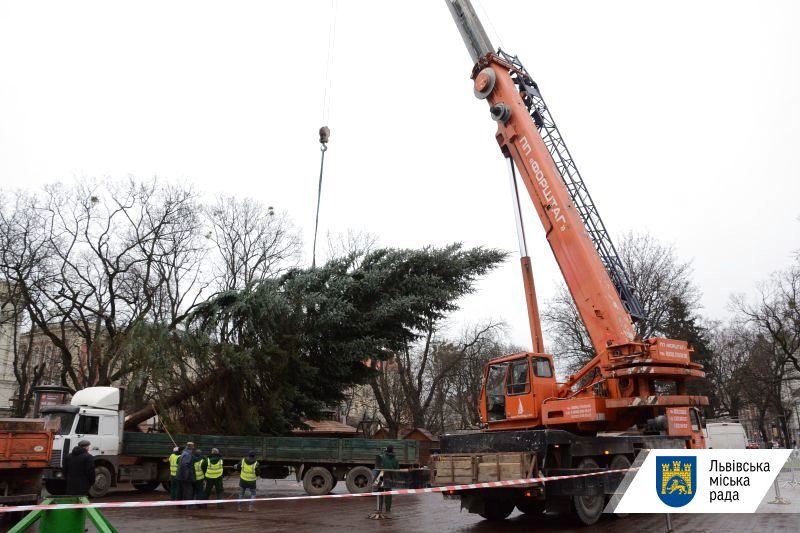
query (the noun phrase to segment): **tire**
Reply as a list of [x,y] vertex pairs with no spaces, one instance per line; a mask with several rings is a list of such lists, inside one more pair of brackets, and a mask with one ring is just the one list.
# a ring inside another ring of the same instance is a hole
[[303,485],[305,492],[309,495],[314,496],[325,495],[331,492],[334,486],[334,481],[332,473],[325,467],[315,466],[306,471],[303,476]]
[[108,468],[104,466],[95,466],[95,483],[89,490],[89,495],[93,498],[98,498],[107,495],[111,487],[113,478]]
[[486,498],[484,502],[484,512],[479,515],[490,521],[500,521],[506,519],[513,511],[515,507],[513,502],[509,499],[498,499]]
[[522,498],[516,502],[517,509],[524,514],[530,516],[537,516],[544,513],[546,506],[546,502],[543,500],[539,500],[531,498]]
[[133,487],[140,492],[147,493],[155,491],[162,482],[158,480],[152,480],[150,481],[142,481],[133,483]]
[[348,491],[352,494],[357,494],[370,492],[372,488],[373,478],[372,470],[365,466],[356,466],[348,471],[345,480]]
[[57,479],[47,479],[44,483],[46,489],[48,493],[55,496],[62,495],[66,493],[66,484],[65,480]]
[[[600,494],[589,496],[572,496],[573,508],[576,516],[581,524],[589,526],[595,524],[601,516],[605,505],[605,495]],[[600,467],[595,460],[587,457],[582,460],[578,465],[578,469],[597,469]]]
[[[613,457],[613,458],[609,466],[609,470],[626,469],[630,468],[631,464],[630,460],[626,456],[622,455],[617,455]],[[614,513],[614,516],[618,518],[623,518],[627,517],[630,513]],[[610,496],[608,499],[610,500]]]

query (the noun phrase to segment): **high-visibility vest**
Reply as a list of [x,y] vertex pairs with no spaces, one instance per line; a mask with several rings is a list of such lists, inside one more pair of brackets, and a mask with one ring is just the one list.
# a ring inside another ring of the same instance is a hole
[[215,479],[221,477],[223,473],[223,462],[221,458],[220,458],[217,463],[212,463],[210,459],[207,464],[207,468],[205,473],[205,477],[209,479]]
[[259,463],[256,461],[251,464],[247,464],[244,458],[241,463],[241,471],[240,476],[243,481],[256,481],[256,469]]
[[195,481],[199,481],[203,480],[205,476],[202,467],[203,460],[199,460],[194,462],[195,476]]
[[173,453],[168,458],[170,466],[170,476],[173,478],[177,476],[178,465],[180,457],[180,455]]

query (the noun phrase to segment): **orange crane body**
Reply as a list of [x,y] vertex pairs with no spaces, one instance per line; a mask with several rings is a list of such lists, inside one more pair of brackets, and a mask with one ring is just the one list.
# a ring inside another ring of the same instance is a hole
[[[689,345],[684,341],[656,338],[643,341],[637,339],[634,325],[590,239],[583,221],[573,204],[564,182],[509,73],[515,68],[492,52],[478,61],[473,72],[475,94],[486,99],[494,111],[506,113],[498,121],[496,139],[503,152],[513,159],[544,228],[547,239],[597,354],[591,361],[565,383],[557,386],[552,371],[549,379],[537,376],[531,361],[528,378],[532,386],[529,392],[508,395],[505,417],[494,420],[488,413],[486,385],[481,396],[481,413],[490,430],[519,429],[529,427],[571,427],[583,431],[628,429],[642,417],[636,411],[644,408],[655,416],[657,409],[707,405],[707,397],[686,395],[686,379],[705,377],[701,366],[691,362]],[[531,282],[523,274],[533,339],[540,338],[538,313]],[[493,365],[540,357],[553,358],[545,353],[515,355],[490,362],[485,375],[487,385],[489,368]],[[674,382],[677,394],[656,395],[655,380]],[[529,258],[523,258],[523,271],[530,270]]]
[[[695,406],[708,405],[707,397],[688,394],[686,381],[705,377],[702,366],[691,361],[691,350],[686,341],[661,338],[639,339],[632,318],[622,299],[578,209],[556,164],[525,101],[519,80],[528,73],[494,51],[469,3],[461,0],[447,0],[450,8],[475,63],[472,73],[474,96],[488,101],[492,117],[497,123],[496,139],[504,155],[513,160],[545,231],[546,237],[593,346],[596,356],[563,384],[556,384],[551,355],[543,353],[540,322],[529,257],[522,257],[523,280],[534,352],[508,356],[490,361],[484,372],[484,383],[479,405],[482,420],[490,431],[545,427],[587,432],[626,430],[662,413],[682,419]],[[688,446],[702,446],[702,432],[696,431]]]
[[[705,448],[705,440],[698,406],[708,404],[707,397],[690,394],[686,382],[704,377],[702,366],[691,361],[691,349],[686,341],[661,338],[639,339],[633,320],[645,316],[618,254],[537,86],[516,57],[493,48],[469,0],[445,0],[472,59],[474,96],[487,101],[497,126],[496,139],[509,164],[520,248],[522,272],[533,350],[491,359],[485,367],[479,405],[483,429],[441,436],[440,453],[434,462],[432,486],[462,485],[490,480],[504,481],[521,477],[557,476],[561,479],[535,488],[492,488],[448,491],[461,499],[461,507],[490,520],[505,519],[516,509],[533,517],[545,512],[572,512],[584,525],[594,525],[622,480],[612,473],[628,469],[641,452],[654,449]],[[563,383],[556,382],[552,355],[544,353],[539,315],[519,202],[516,171],[528,192],[596,355]],[[593,480],[572,475],[605,473]]]

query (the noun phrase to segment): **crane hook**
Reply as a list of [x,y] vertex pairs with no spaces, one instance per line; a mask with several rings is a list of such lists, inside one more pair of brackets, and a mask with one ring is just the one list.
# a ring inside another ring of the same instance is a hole
[[316,247],[319,222],[319,214],[321,199],[321,192],[323,176],[325,151],[327,151],[327,146],[330,136],[330,129],[326,126],[322,126],[319,130],[321,157],[318,190],[318,194],[316,214],[315,220],[314,237],[312,252],[312,269],[314,269],[316,265]]
[[320,141],[320,150],[324,152],[327,150],[327,144],[329,140],[330,136],[330,129],[326,126],[322,126],[319,131]]

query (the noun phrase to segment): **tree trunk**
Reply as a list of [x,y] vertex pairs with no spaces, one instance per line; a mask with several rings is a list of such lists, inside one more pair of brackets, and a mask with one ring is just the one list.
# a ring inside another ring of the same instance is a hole
[[157,409],[155,403],[151,400],[151,404],[125,417],[124,429],[134,429],[142,422],[150,418],[156,414],[156,409],[161,410],[165,410],[203,392],[212,384],[218,380],[227,376],[231,372],[226,368],[220,368],[215,371],[204,378],[179,391],[158,404]]

